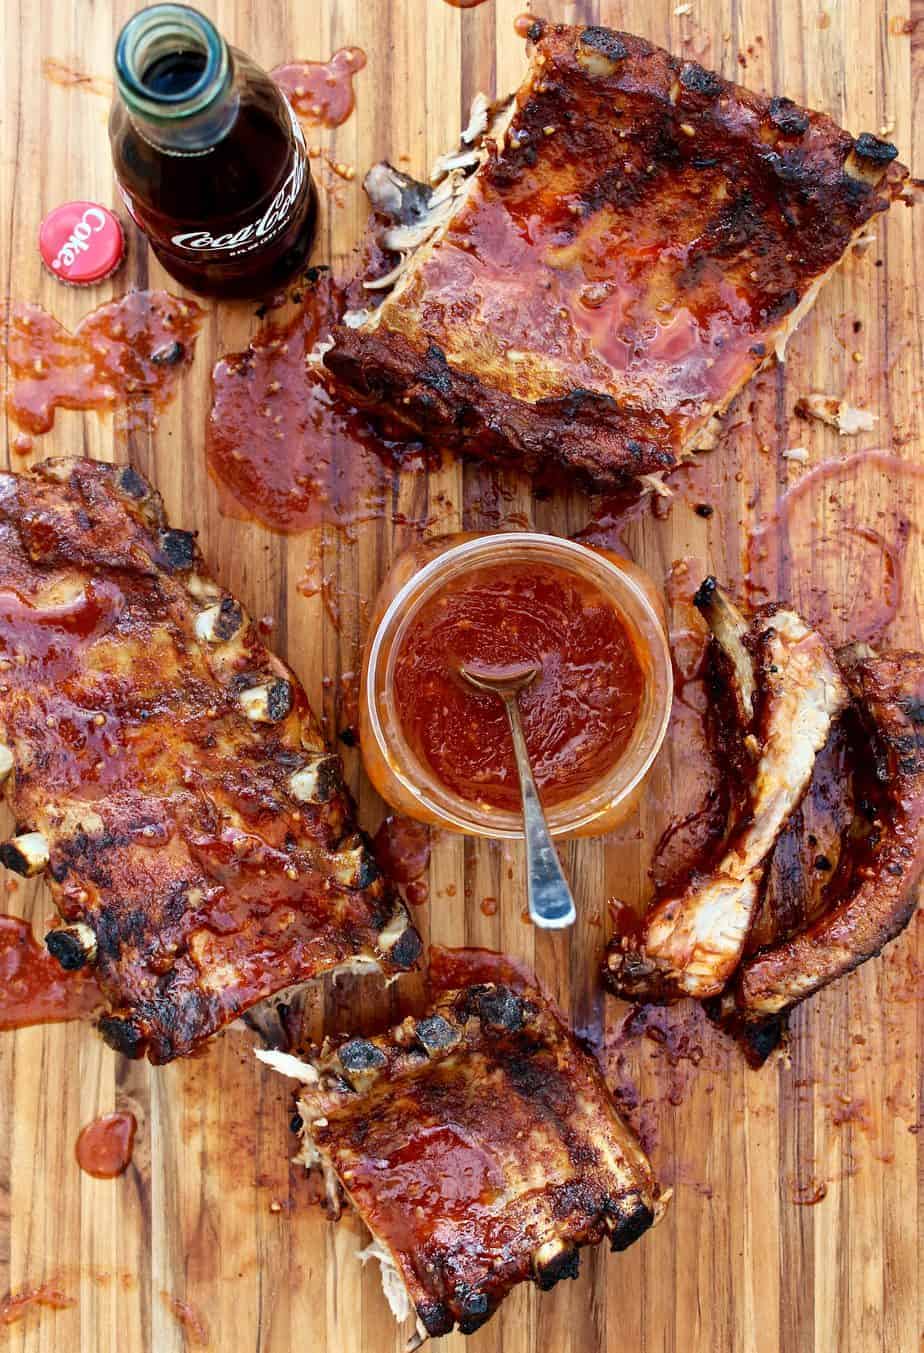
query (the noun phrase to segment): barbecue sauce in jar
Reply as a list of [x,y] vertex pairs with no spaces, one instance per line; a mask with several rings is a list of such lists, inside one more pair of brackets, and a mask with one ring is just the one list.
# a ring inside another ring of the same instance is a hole
[[628,812],[663,737],[670,704],[671,674],[659,602],[650,582],[631,563],[573,542],[524,532],[492,536],[454,536],[424,543],[399,558],[377,600],[361,686],[360,725],[364,763],[380,794],[401,813],[451,829],[485,835],[517,837],[521,834],[520,794],[506,712],[498,696],[473,690],[459,675],[463,664],[481,671],[533,667],[537,676],[518,698],[534,775],[553,833],[592,834],[608,830]]

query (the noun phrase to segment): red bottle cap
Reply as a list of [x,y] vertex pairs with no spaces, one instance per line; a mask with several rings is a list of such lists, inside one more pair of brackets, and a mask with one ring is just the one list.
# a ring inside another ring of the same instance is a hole
[[39,247],[44,265],[59,280],[69,285],[85,286],[97,283],[116,271],[124,258],[125,241],[121,225],[112,212],[99,204],[83,201],[73,201],[57,207],[46,216],[39,229]]

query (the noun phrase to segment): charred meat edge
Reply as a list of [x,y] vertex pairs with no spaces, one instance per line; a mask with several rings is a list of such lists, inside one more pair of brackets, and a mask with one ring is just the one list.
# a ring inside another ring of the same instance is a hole
[[828,646],[794,611],[769,608],[749,626],[714,579],[707,579],[695,598],[725,656],[745,730],[744,747],[754,751],[756,763],[746,805],[717,865],[678,894],[659,899],[646,915],[641,940],[621,938],[613,942],[604,967],[604,980],[616,994],[629,998],[668,999],[684,995],[703,998],[719,994],[739,963],[759,898],[767,864],[777,838],[808,787],[816,756],[827,740],[832,723],[847,702],[847,691]]
[[[299,1098],[297,1123],[302,1145],[294,1160],[309,1170],[319,1170],[324,1181],[326,1210],[334,1221],[340,1216],[345,1199],[362,1218],[372,1240],[357,1254],[362,1264],[373,1258],[378,1261],[384,1295],[398,1323],[414,1313],[416,1325],[405,1347],[405,1353],[414,1353],[431,1334],[415,1305],[388,1245],[371,1229],[327,1154],[313,1141],[312,1126],[323,1123],[307,1100]],[[369,1040],[357,1038],[335,1047],[327,1041],[316,1063],[286,1052],[257,1050],[256,1057],[270,1068],[308,1087],[323,1087],[326,1080],[339,1086],[348,1080],[352,1089],[359,1091],[386,1066],[387,1057],[380,1046],[382,1039]],[[453,1051],[461,1040],[464,1026],[450,1010],[462,992],[441,993],[438,1010],[418,1019],[410,1017],[390,1032],[389,1042],[401,1054],[410,1049],[413,1058],[423,1050],[430,1060]],[[605,1217],[613,1250],[625,1248],[650,1226],[660,1222],[671,1196],[671,1190],[658,1191],[640,1148],[629,1139],[633,1150],[625,1165],[630,1174],[645,1162],[645,1175],[651,1187],[651,1207],[643,1206],[644,1225],[635,1214],[625,1218]],[[534,1278],[542,1291],[552,1286],[560,1277],[575,1276],[570,1246],[556,1239],[542,1244],[534,1257]],[[505,1013],[513,1003],[518,1011],[523,1003],[505,987],[489,985],[471,989],[483,994]],[[489,1305],[478,1317],[478,1325],[497,1309]]]
[[874,825],[875,843],[856,870],[845,898],[789,941],[761,952],[741,967],[734,988],[734,1013],[749,1022],[778,1020],[801,1001],[881,952],[907,925],[915,909],[924,864],[924,654],[901,652],[859,662],[849,679],[869,731],[877,778],[882,788],[881,810]]

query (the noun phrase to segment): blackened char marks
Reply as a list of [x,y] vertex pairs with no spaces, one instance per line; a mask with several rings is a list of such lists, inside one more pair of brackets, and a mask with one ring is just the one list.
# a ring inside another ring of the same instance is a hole
[[487,982],[444,992],[420,1020],[409,1017],[389,1033],[325,1048],[313,1061],[318,1080],[305,1086],[299,1106],[299,1120],[311,1124],[312,1151],[345,1182],[352,1204],[391,1257],[426,1330],[435,1338],[457,1329],[469,1334],[486,1322],[516,1283],[532,1280],[542,1291],[578,1275],[580,1248],[609,1238],[614,1249],[624,1249],[650,1225],[662,1206],[646,1159],[618,1116],[595,1062],[582,1051],[539,992],[530,986],[516,992],[502,984]]
[[116,1049],[160,1063],[185,1054],[264,998],[346,963],[378,964],[390,973],[413,965],[422,944],[402,904],[376,867],[368,837],[358,831],[339,759],[327,750],[299,682],[268,650],[240,603],[209,578],[193,532],[169,526],[159,496],[135,470],[81,460],[59,460],[4,479],[0,500],[0,590],[22,599],[0,613],[0,649],[6,670],[0,689],[0,737],[16,768],[11,798],[20,834],[4,846],[0,859],[33,875],[46,869],[52,895],[66,925],[49,933],[48,948],[67,964],[84,955],[109,1005],[99,1030]]
[[764,361],[860,229],[899,194],[907,172],[893,160],[894,148],[868,135],[856,139],[819,113],[755,94],[631,35],[599,27],[541,23],[530,27],[533,67],[515,99],[509,127],[491,129],[481,163],[460,189],[451,216],[402,267],[395,291],[359,327],[337,327],[324,363],[363,402],[441,448],[537,470],[553,465],[586,482],[608,484],[665,470],[698,446],[710,417],[724,408]]

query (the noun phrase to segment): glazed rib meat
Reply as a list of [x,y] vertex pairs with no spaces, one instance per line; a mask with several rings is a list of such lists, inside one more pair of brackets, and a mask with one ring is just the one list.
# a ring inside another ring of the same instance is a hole
[[63,923],[46,937],[49,949],[66,968],[93,962],[109,1010],[99,1024],[104,1038],[118,1051],[158,1063],[190,1052],[218,1029],[265,998],[342,965],[397,971],[413,964],[421,945],[400,902],[379,875],[366,839],[357,829],[338,758],[328,753],[302,688],[290,670],[268,652],[242,606],[207,576],[193,534],[167,526],[160,498],[134,470],[76,459],[45,462],[27,474],[0,476],[0,755],[18,835],[0,848],[3,864],[26,876],[45,872]]
[[764,608],[749,625],[713,580],[708,579],[695,598],[721,650],[740,717],[741,745],[736,762],[749,779],[716,861],[654,903],[644,920],[640,936],[617,936],[609,946],[603,979],[614,992],[629,999],[664,999],[688,994],[702,999],[720,993],[737,967],[758,910],[770,858],[779,837],[810,784],[817,755],[827,742],[833,723],[847,702],[847,690],[826,642],[793,611],[779,607]]
[[614,1251],[624,1249],[646,1231],[664,1207],[645,1155],[620,1119],[595,1062],[580,1048],[541,995],[529,987],[517,992],[498,982],[443,993],[421,1019],[408,1018],[389,1033],[367,1039],[353,1038],[303,1064],[284,1054],[260,1053],[262,1059],[305,1082],[298,1107],[304,1126],[303,1163],[326,1172],[333,1201],[341,1189],[373,1234],[369,1254],[381,1259],[386,1290],[398,1319],[417,1311],[417,1332],[408,1347],[457,1328],[467,1334],[485,1323],[514,1285],[530,1279],[543,1290],[578,1273],[579,1248],[608,1238]]
[[782,345],[852,241],[901,192],[907,173],[895,160],[895,147],[867,133],[855,138],[821,114],[750,92],[639,38],[598,27],[574,27],[537,20],[530,30],[531,69],[510,106],[492,113],[482,103],[457,155],[441,159],[430,189],[383,165],[371,172],[366,187],[379,214],[380,240],[398,262],[391,274],[371,284],[386,297],[378,309],[347,315],[323,361],[355,397],[448,449],[508,461],[530,470],[553,464],[600,483],[666,470],[699,445],[711,419]]
[[853,850],[845,849],[847,857],[840,879],[832,879],[829,907],[796,935],[755,955],[740,968],[733,989],[733,1000],[724,1004],[723,1013],[752,1024],[779,1019],[799,1002],[877,954],[904,929],[915,909],[917,892],[924,869],[924,655],[900,652],[860,661],[850,673],[851,686],[870,741],[865,755],[872,760],[874,775],[870,793],[872,818]]

